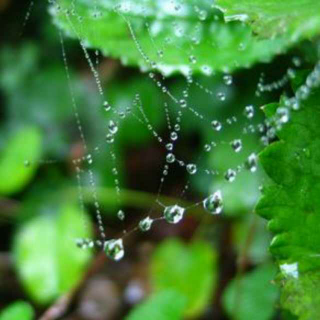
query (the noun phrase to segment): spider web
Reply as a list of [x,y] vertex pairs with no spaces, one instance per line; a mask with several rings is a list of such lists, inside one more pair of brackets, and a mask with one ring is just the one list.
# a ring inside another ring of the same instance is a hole
[[[99,145],[92,145],[87,141],[85,129],[82,123],[82,118],[70,72],[70,63],[65,43],[66,35],[62,30],[57,30],[61,45],[61,53],[70,95],[70,104],[84,151],[84,155],[73,160],[77,184],[79,206],[84,215],[85,210],[84,181],[88,176],[90,193],[94,207],[99,234],[98,239],[76,239],[77,245],[82,248],[101,247],[112,260],[119,260],[124,256],[126,239],[135,232],[148,232],[158,223],[162,221],[171,224],[177,224],[199,207],[209,215],[219,216],[224,214],[230,188],[243,174],[260,175],[257,154],[262,148],[275,138],[276,130],[290,119],[290,109],[297,108],[299,101],[298,97],[288,98],[287,107],[280,109],[273,122],[265,122],[259,107],[265,101],[264,94],[283,88],[295,74],[295,69],[302,64],[297,57],[292,61],[292,65],[280,79],[271,83],[266,83],[265,76],[262,72],[257,81],[257,88],[252,93],[252,104],[239,104],[236,110],[224,110],[214,116],[198,107],[194,102],[193,94],[204,95],[213,109],[227,109],[227,103],[232,97],[232,88],[242,87],[237,81],[237,75],[229,73],[216,73],[205,65],[202,71],[206,74],[206,79],[192,73],[193,67],[199,57],[192,53],[195,40],[183,31],[179,25],[172,24],[173,34],[189,44],[189,50],[184,52],[189,63],[179,68],[183,76],[179,90],[171,91],[168,68],[163,67],[162,58],[166,53],[167,42],[175,42],[173,38],[159,43],[148,21],[147,6],[136,7],[134,2],[126,1],[111,9],[125,20],[132,41],[144,64],[141,75],[154,85],[163,97],[162,111],[166,122],[165,130],[156,128],[146,111],[150,106],[145,104],[138,90],[132,98],[131,105],[120,111],[112,105],[99,72],[99,67],[103,58],[99,50],[91,49],[83,36],[84,22],[77,10],[77,0],[70,1],[70,7],[66,9],[56,0],[48,0],[51,12],[63,14],[74,35],[96,86],[96,93],[100,100],[100,107],[107,115],[105,134]],[[116,215],[125,227],[127,212],[122,206],[123,187],[120,182],[117,155],[115,148],[119,133],[125,129],[122,125],[126,121],[135,122],[146,129],[155,142],[162,151],[163,164],[157,190],[152,206],[143,213],[135,225],[125,229],[117,238],[110,237],[106,230],[98,193],[99,185],[92,169],[95,161],[101,157],[101,150],[107,150],[109,154],[108,160],[113,164],[108,174],[113,177],[116,201],[120,207]],[[200,151],[191,162],[187,149],[184,154],[179,151],[179,143],[186,138],[182,130],[190,125],[190,118],[194,119],[209,132],[207,141],[201,144]],[[132,17],[137,9],[146,19],[143,27],[147,32],[154,49],[152,59],[145,51],[127,13],[132,9]],[[204,165],[203,158],[221,149],[229,157],[235,159],[235,165],[226,169]],[[187,177],[183,186],[175,191],[173,203],[163,199],[170,189],[170,178],[178,170],[183,170]],[[201,189],[207,189],[203,196],[196,199],[190,190],[196,176],[200,176],[204,182],[217,179],[218,183]],[[178,14],[184,10],[184,1],[166,1],[162,4],[171,12]],[[213,14],[193,4],[192,9],[198,18],[198,29],[205,21],[207,16]],[[103,13],[98,10],[98,1],[94,0],[92,21],[99,21]],[[247,190],[244,183],[242,193],[246,193],[249,203],[253,204],[256,198],[255,191]],[[210,89],[210,81],[219,83],[218,90]],[[72,15],[80,21],[80,27],[72,22]],[[251,144],[251,139],[259,139],[261,143]],[[28,10],[24,24],[28,21],[30,14]],[[177,43],[176,48],[180,52],[184,50]],[[211,11],[217,10],[211,6]]]

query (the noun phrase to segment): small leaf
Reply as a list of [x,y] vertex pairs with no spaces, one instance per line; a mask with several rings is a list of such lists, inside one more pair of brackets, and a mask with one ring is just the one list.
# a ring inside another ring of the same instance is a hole
[[51,8],[56,24],[71,36],[82,40],[84,45],[93,48],[99,48],[105,56],[120,58],[124,64],[139,66],[144,70],[154,69],[161,71],[165,76],[175,72],[186,74],[191,71],[208,75],[215,71],[230,71],[240,67],[246,67],[258,61],[268,61],[283,49],[283,41],[278,39],[257,41],[252,37],[250,28],[240,23],[226,24],[222,21],[221,13],[212,8],[212,2],[205,0],[197,1],[189,0],[178,4],[149,0],[143,0],[129,1],[122,5],[116,0],[95,3],[89,0],[78,0],[74,8],[72,0],[61,0],[59,4],[59,10],[55,7]]
[[81,278],[90,259],[91,255],[90,251],[84,251],[76,247],[75,240],[78,238],[90,238],[90,229],[86,228],[89,224],[87,216],[81,217],[82,213],[74,205],[63,205],[55,209],[56,212],[49,212],[44,215],[39,215],[23,225],[15,236],[13,249],[17,271],[26,290],[35,301],[42,304],[46,304],[72,288]]
[[0,312],[0,320],[33,320],[34,318],[34,311],[32,307],[29,303],[22,301],[16,301],[10,305]]
[[226,21],[237,20],[249,22],[255,32],[261,36],[271,38],[277,36],[285,35],[288,41],[296,41],[315,36],[320,33],[320,2],[312,0],[288,0],[284,1],[272,0],[264,1],[266,0],[216,0],[218,6],[225,14]]
[[270,283],[276,273],[276,269],[273,265],[267,264],[261,266],[249,273],[244,275],[240,279],[235,278],[227,287],[223,297],[223,303],[226,309],[233,319],[238,320],[245,320],[249,319],[262,320],[266,320],[270,319],[274,313],[274,305],[278,295],[278,290],[276,286]]
[[156,293],[140,304],[124,319],[129,320],[140,320],[144,319],[161,320],[181,320],[186,302],[185,297],[181,294],[175,291],[171,290],[166,290]]
[[38,166],[37,162],[41,156],[42,144],[42,137],[40,132],[35,127],[30,127],[28,128],[24,128],[20,130],[12,136],[10,137],[5,146],[0,159],[0,194],[7,195],[21,191],[29,182],[34,175]]
[[189,246],[185,246],[182,242],[176,239],[171,239],[161,244],[157,249],[152,259],[151,272],[152,281],[154,288],[157,292],[163,290],[172,289],[178,292],[186,298],[187,304],[184,313],[189,316],[195,316],[201,313],[208,302],[216,286],[217,274],[217,256],[214,250],[205,242],[192,242]]

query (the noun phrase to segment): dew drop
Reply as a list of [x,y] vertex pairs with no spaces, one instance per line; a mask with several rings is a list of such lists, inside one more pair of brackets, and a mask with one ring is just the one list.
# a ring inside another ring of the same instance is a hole
[[253,153],[249,155],[245,164],[247,169],[251,171],[252,172],[256,172],[257,168],[257,155],[254,153]]
[[117,133],[118,129],[118,127],[116,123],[112,120],[110,120],[108,126],[108,128],[111,134],[113,134]]
[[172,141],[174,141],[178,139],[178,134],[175,132],[171,132],[170,137]]
[[175,158],[174,154],[171,153],[167,154],[166,159],[166,160],[168,163],[172,163],[175,162]]
[[111,107],[107,101],[104,101],[103,106],[105,111],[109,111],[111,108]]
[[145,218],[139,222],[139,229],[144,232],[149,231],[151,228],[153,221],[149,216]]
[[166,143],[166,149],[170,151],[173,150],[173,144],[172,143],[168,143],[167,145]]
[[167,222],[174,224],[175,224],[181,221],[183,217],[185,210],[185,209],[177,205],[172,205],[174,206],[169,206],[165,208],[164,213],[164,218],[165,218]]
[[114,136],[112,134],[108,133],[106,136],[106,141],[107,143],[112,144],[114,141]]
[[278,119],[281,125],[282,124],[287,123],[289,120],[289,111],[288,109],[284,107],[281,107],[277,109],[277,113]]
[[227,85],[231,85],[233,81],[233,79],[231,75],[224,75],[223,78],[224,83]]
[[181,107],[184,108],[188,107],[187,106],[187,103],[185,99],[181,99],[179,102]]
[[189,58],[190,63],[195,64],[197,61],[196,57],[194,55],[190,55]]
[[189,174],[193,175],[194,174],[197,172],[197,166],[194,164],[188,164],[186,167],[187,170]]
[[29,160],[25,160],[24,163],[25,168],[26,167],[30,167],[31,163]]
[[214,119],[211,123],[212,126],[215,131],[220,131],[222,129],[222,125],[219,121],[215,120]]
[[218,92],[216,96],[217,96],[218,100],[223,101],[227,100],[226,99],[226,97],[225,93],[221,92]]
[[216,215],[221,213],[223,208],[223,204],[222,195],[220,190],[218,190],[203,201],[203,205],[204,209],[208,211],[210,213]]
[[123,221],[125,218],[125,214],[123,210],[119,210],[117,213],[117,217],[121,220]]
[[228,169],[225,175],[225,179],[229,182],[233,182],[235,180],[236,176],[236,172],[234,170],[230,169]]
[[108,257],[116,261],[120,260],[124,255],[124,250],[123,243],[122,239],[113,239],[106,241],[104,244],[104,251]]
[[232,141],[231,144],[232,149],[236,152],[240,152],[242,148],[242,141],[240,139],[236,139]]
[[253,105],[249,105],[245,107],[244,111],[244,115],[249,119],[253,118],[254,114],[254,107]]

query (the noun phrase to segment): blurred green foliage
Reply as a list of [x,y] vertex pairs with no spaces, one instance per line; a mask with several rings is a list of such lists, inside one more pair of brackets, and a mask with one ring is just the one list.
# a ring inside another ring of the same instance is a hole
[[16,301],[10,305],[0,312],[0,320],[33,320],[34,318],[34,313],[33,309],[29,303],[22,301]]

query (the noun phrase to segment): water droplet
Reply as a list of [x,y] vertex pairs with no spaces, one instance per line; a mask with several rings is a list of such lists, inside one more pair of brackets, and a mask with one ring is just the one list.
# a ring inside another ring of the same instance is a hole
[[193,64],[195,64],[197,61],[196,57],[194,55],[190,55],[189,57],[189,61]]
[[255,172],[257,169],[257,155],[254,153],[252,153],[247,159],[246,163],[245,164],[247,169],[251,171],[251,172]]
[[249,105],[245,107],[244,111],[244,115],[249,119],[253,118],[254,114],[254,107],[253,105]]
[[216,96],[217,96],[217,98],[221,101],[225,101],[226,97],[225,93],[222,92],[218,92]]
[[187,170],[189,174],[193,174],[192,175],[196,173],[197,171],[197,166],[194,164],[188,164],[186,167]]
[[25,160],[24,163],[25,168],[26,167],[30,167],[31,163],[29,160]]
[[167,145],[166,143],[166,149],[170,151],[173,150],[173,144],[172,143],[168,143]]
[[230,182],[233,182],[235,180],[236,176],[236,172],[234,170],[230,169],[228,169],[225,175],[225,179]]
[[118,127],[116,123],[112,120],[110,120],[108,126],[108,128],[111,134],[115,134],[118,130]]
[[240,139],[236,139],[232,141],[231,144],[232,149],[236,152],[240,152],[242,148],[242,141]]
[[112,134],[108,133],[106,136],[106,141],[107,143],[112,144],[114,141],[114,136]]
[[220,131],[222,129],[222,125],[219,121],[215,120],[214,119],[211,123],[212,126],[215,131]]
[[171,153],[167,154],[166,159],[166,160],[168,163],[172,163],[175,162],[175,158],[174,154]]
[[208,144],[207,144],[204,146],[204,150],[207,152],[211,151],[211,146]]
[[173,131],[172,133],[171,131],[170,137],[172,141],[174,141],[178,139],[178,134],[177,133]]
[[220,190],[218,190],[203,201],[203,205],[204,209],[208,211],[210,213],[216,215],[221,213],[223,208],[223,204],[222,195]]
[[144,232],[149,231],[151,228],[153,221],[149,216],[145,218],[139,222],[139,229]]
[[174,206],[169,206],[165,208],[164,213],[164,218],[165,218],[167,222],[174,224],[175,224],[181,221],[183,217],[185,210],[185,209],[177,205],[172,205]]
[[121,220],[124,220],[125,218],[125,214],[123,210],[119,210],[117,213],[117,217]]
[[224,83],[227,85],[231,85],[233,81],[233,79],[231,75],[224,75],[223,78]]
[[104,109],[105,111],[109,111],[111,108],[111,107],[107,101],[103,101],[105,102],[103,103]]
[[107,256],[116,261],[120,260],[124,255],[124,250],[123,243],[122,239],[113,239],[106,241],[104,244],[104,252],[105,252]]
[[278,108],[276,113],[277,113],[278,120],[280,123],[281,124],[287,123],[289,120],[289,111],[288,109],[284,107],[279,107],[281,108]]
[[187,106],[187,103],[185,99],[181,99],[179,102],[181,107],[184,108],[188,107]]

